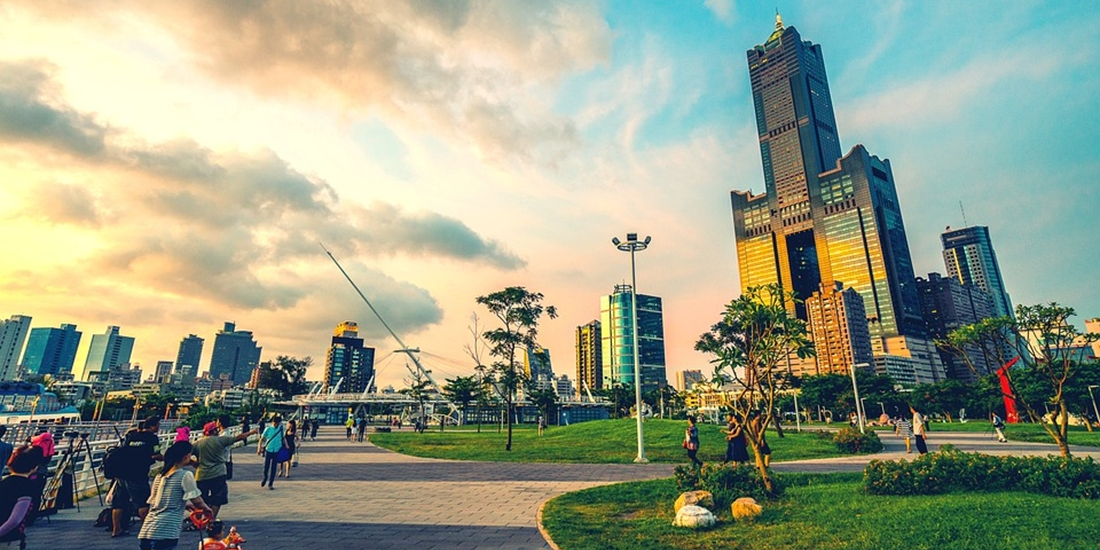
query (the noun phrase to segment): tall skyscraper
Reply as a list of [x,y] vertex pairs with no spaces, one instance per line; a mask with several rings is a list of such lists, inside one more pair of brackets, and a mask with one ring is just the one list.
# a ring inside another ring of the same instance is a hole
[[[614,294],[601,297],[601,348],[604,386],[609,387],[618,384],[635,384],[633,348],[632,301],[633,292],[630,285],[616,285]],[[647,295],[637,295],[638,337],[639,361],[643,392],[656,389],[667,384],[663,335],[663,315],[661,298]]]
[[183,378],[185,383],[193,383],[193,379],[197,376],[198,369],[204,343],[204,339],[193,334],[191,334],[181,340],[178,350],[175,366],[175,373],[180,374]]
[[583,394],[586,389],[590,391],[604,388],[601,337],[601,325],[598,320],[594,320],[589,323],[576,328],[576,377],[579,391]]
[[326,360],[326,367],[324,377],[324,387],[330,391],[334,389],[339,393],[361,393],[369,389],[372,392],[376,391],[372,379],[375,373],[374,368],[375,349],[364,345],[364,340],[358,337],[357,322],[346,321],[336,326]]
[[[930,348],[920,310],[910,252],[889,161],[870,154],[859,144],[842,157],[821,47],[803,39],[793,27],[785,27],[777,15],[776,29],[765,42],[747,52],[765,181],[765,193],[757,195],[735,190],[731,195],[742,291],[755,286],[776,283],[805,302],[824,283],[830,285],[835,281],[854,289],[862,298],[875,355],[896,355],[907,358],[902,363],[939,375],[942,366]],[[789,305],[799,318],[808,319],[805,303]]]
[[[927,279],[921,278],[916,279],[918,291],[922,305],[923,316],[927,324],[930,337],[936,340],[944,340],[951,331],[966,325],[971,324],[996,315],[993,299],[988,293],[974,285],[964,284],[951,277],[943,277],[938,273],[929,273]],[[949,377],[970,382],[976,382],[978,377],[990,374],[1000,367],[993,356],[987,357],[976,344],[967,348],[967,355],[973,365],[976,372],[972,372],[964,360],[948,350],[940,349],[939,354]]]
[[251,331],[237,331],[234,322],[225,322],[223,329],[216,334],[210,367],[211,378],[217,379],[226,374],[235,386],[242,386],[248,383],[255,368],[259,365],[262,349],[255,341]]
[[693,385],[699,382],[703,382],[705,379],[701,370],[697,369],[690,369],[688,370],[678,371],[676,374],[675,388],[680,392],[689,391]]
[[31,329],[23,356],[22,363],[25,372],[29,374],[56,376],[60,374],[71,374],[82,333],[76,330],[76,325],[70,324],[63,324],[58,328],[40,327]]
[[20,358],[29,329],[32,317],[23,315],[14,315],[8,320],[0,321],[0,381],[13,380],[17,374]]
[[541,347],[529,347],[524,350],[524,368],[525,374],[533,381],[540,380],[552,380],[554,375],[549,350]]
[[815,347],[816,357],[799,363],[803,368],[795,371],[799,375],[845,374],[858,365],[873,366],[873,350],[863,300],[860,294],[850,287],[844,288],[839,282],[832,285],[823,285],[806,302],[810,330]]
[[104,379],[110,371],[114,370],[123,365],[129,365],[135,340],[135,338],[121,335],[119,326],[108,326],[104,334],[93,334],[84,368],[84,376],[89,380]]
[[941,235],[943,246],[943,254],[947,275],[965,285],[974,285],[988,293],[993,299],[996,316],[1014,316],[1012,305],[1005,287],[994,249],[986,226],[972,226],[961,229],[951,230],[950,228]]

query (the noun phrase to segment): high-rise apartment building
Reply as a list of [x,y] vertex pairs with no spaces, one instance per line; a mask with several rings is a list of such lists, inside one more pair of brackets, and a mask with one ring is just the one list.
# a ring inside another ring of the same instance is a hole
[[358,337],[357,322],[346,321],[336,326],[327,356],[324,377],[324,387],[329,391],[335,390],[339,393],[361,393],[365,391],[376,392],[373,380],[375,373],[374,369],[375,349],[364,345],[364,340]]
[[[927,279],[916,278],[918,293],[921,299],[923,315],[931,338],[935,340],[945,340],[950,332],[965,325],[972,324],[997,315],[992,296],[977,286],[961,283],[955,278],[942,276],[938,273],[928,273]],[[992,373],[1000,366],[995,359],[998,355],[984,353],[977,344],[967,347],[966,354],[974,368],[972,372],[965,360],[946,349],[939,349],[939,355],[949,377],[975,383],[979,377]]]
[[[630,285],[617,285],[613,294],[601,297],[601,345],[604,388],[619,384],[630,385],[635,383],[632,312],[634,294]],[[638,341],[639,364],[643,391],[656,389],[667,384],[663,335],[663,323],[662,300],[657,296],[637,295]]]
[[765,181],[764,194],[733,191],[731,196],[742,291],[755,286],[776,283],[804,302],[790,305],[790,310],[807,321],[806,300],[822,286],[837,282],[854,289],[862,297],[875,355],[899,354],[907,360],[893,362],[938,375],[942,368],[926,336],[902,215],[889,161],[870,154],[859,144],[842,157],[821,47],[803,39],[793,27],[785,27],[777,16],[776,29],[765,42],[747,52]]
[[7,320],[0,321],[0,381],[13,380],[17,375],[21,356],[29,329],[32,317],[24,315],[13,315]]
[[21,363],[23,367],[24,372],[28,374],[57,376],[61,374],[71,374],[82,334],[74,324],[62,324],[60,328],[40,327],[31,329]]
[[680,393],[691,389],[694,384],[705,381],[704,375],[701,370],[695,369],[690,369],[688,370],[678,371],[676,374],[675,387]]
[[185,384],[191,384],[197,376],[199,364],[203,349],[204,339],[193,334],[191,334],[182,339],[179,346],[174,368],[175,374],[180,374]]
[[171,381],[170,380],[174,364],[173,361],[162,361],[157,362],[153,375],[154,380],[152,381],[159,383]]
[[600,389],[604,387],[601,338],[601,325],[598,320],[594,320],[576,328],[576,377],[579,391],[583,393],[586,389],[590,391]]
[[124,365],[130,364],[135,338],[121,335],[119,326],[108,326],[104,334],[93,334],[84,368],[84,375],[87,380],[102,380],[112,371]]
[[524,351],[524,371],[531,381],[537,381],[544,380],[548,381],[552,380],[554,375],[549,350],[541,347],[527,347]]
[[232,381],[233,386],[242,386],[248,383],[252,375],[253,370],[259,365],[262,349],[253,338],[252,331],[238,331],[234,322],[225,322],[223,329],[216,334],[210,365],[210,376],[216,380],[222,379],[222,375],[227,375],[227,379]]
[[974,285],[986,292],[992,297],[996,316],[1007,316],[1014,317],[1011,301],[1005,288],[1003,279],[990,237],[988,226],[972,226],[953,230],[949,228],[941,236],[943,247],[943,254],[947,275],[965,285]]
[[847,374],[859,364],[868,368],[873,365],[873,348],[862,296],[850,287],[845,288],[840,282],[829,285],[823,284],[806,302],[809,328],[815,347],[816,357],[798,362],[799,369],[791,369],[798,375]]

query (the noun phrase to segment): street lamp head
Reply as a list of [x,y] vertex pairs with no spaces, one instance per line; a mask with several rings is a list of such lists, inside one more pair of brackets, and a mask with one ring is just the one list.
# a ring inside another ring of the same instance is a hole
[[627,236],[627,241],[630,242],[636,242],[637,240],[637,234],[635,233],[628,233]]
[[617,246],[621,243],[620,239],[616,237],[613,237],[612,239],[612,243]]
[[650,236],[646,236],[644,240],[644,244],[646,245],[650,244],[651,240],[651,238]]

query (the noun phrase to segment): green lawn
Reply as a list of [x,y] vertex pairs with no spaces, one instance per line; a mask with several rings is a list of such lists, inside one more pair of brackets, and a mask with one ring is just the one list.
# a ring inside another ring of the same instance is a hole
[[[460,429],[450,428],[443,432],[429,430],[422,434],[406,431],[390,433],[371,433],[370,440],[376,445],[405,454],[423,457],[469,460],[525,462],[604,463],[630,463],[636,455],[636,423],[631,419],[586,422],[560,427],[549,427],[541,437],[532,426],[516,426],[513,435],[513,451],[505,451],[506,432],[497,433],[496,426],[483,426],[480,434],[471,427]],[[681,447],[686,421],[650,419],[644,425],[646,455],[651,462],[670,463],[687,463],[685,451]],[[787,431],[784,439],[771,432],[768,440],[776,462],[802,459],[835,457],[841,455],[831,441],[831,435],[823,439],[816,433]],[[701,447],[699,458],[705,462],[722,460],[725,450],[724,427],[708,424],[699,424]]]
[[809,475],[787,474],[788,488],[783,501],[765,505],[764,515],[754,524],[733,524],[728,510],[719,511],[719,526],[704,532],[692,532],[670,526],[674,516],[672,506],[678,492],[672,479],[611,485],[567,494],[548,502],[543,511],[543,522],[553,539],[563,550],[732,549],[810,549],[820,550],[897,549],[1064,549],[1095,549],[1100,538],[1100,522],[1096,522],[1096,502],[1016,493],[960,494],[912,497],[866,496],[861,491],[860,474]]

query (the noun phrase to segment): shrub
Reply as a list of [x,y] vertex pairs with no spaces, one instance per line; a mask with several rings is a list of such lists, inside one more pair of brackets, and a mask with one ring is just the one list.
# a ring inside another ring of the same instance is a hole
[[859,430],[852,428],[842,428],[833,435],[833,442],[841,452],[852,454],[866,454],[879,452],[883,449],[883,445],[877,435],[872,430],[862,434]]
[[678,489],[682,491],[695,490],[709,491],[714,497],[715,509],[728,509],[734,500],[741,497],[751,497],[758,501],[770,500],[782,496],[784,488],[781,478],[773,472],[770,474],[774,493],[769,495],[765,489],[759,471],[756,467],[748,465],[735,466],[727,464],[711,463],[698,468],[687,465],[677,466],[674,471]]
[[1015,490],[1054,496],[1087,499],[1100,499],[1100,466],[1092,458],[1034,457],[995,456],[962,452],[946,444],[937,452],[921,456],[911,462],[874,460],[869,463],[864,472],[864,490],[871,495],[929,495],[960,491],[982,491],[989,492]]

